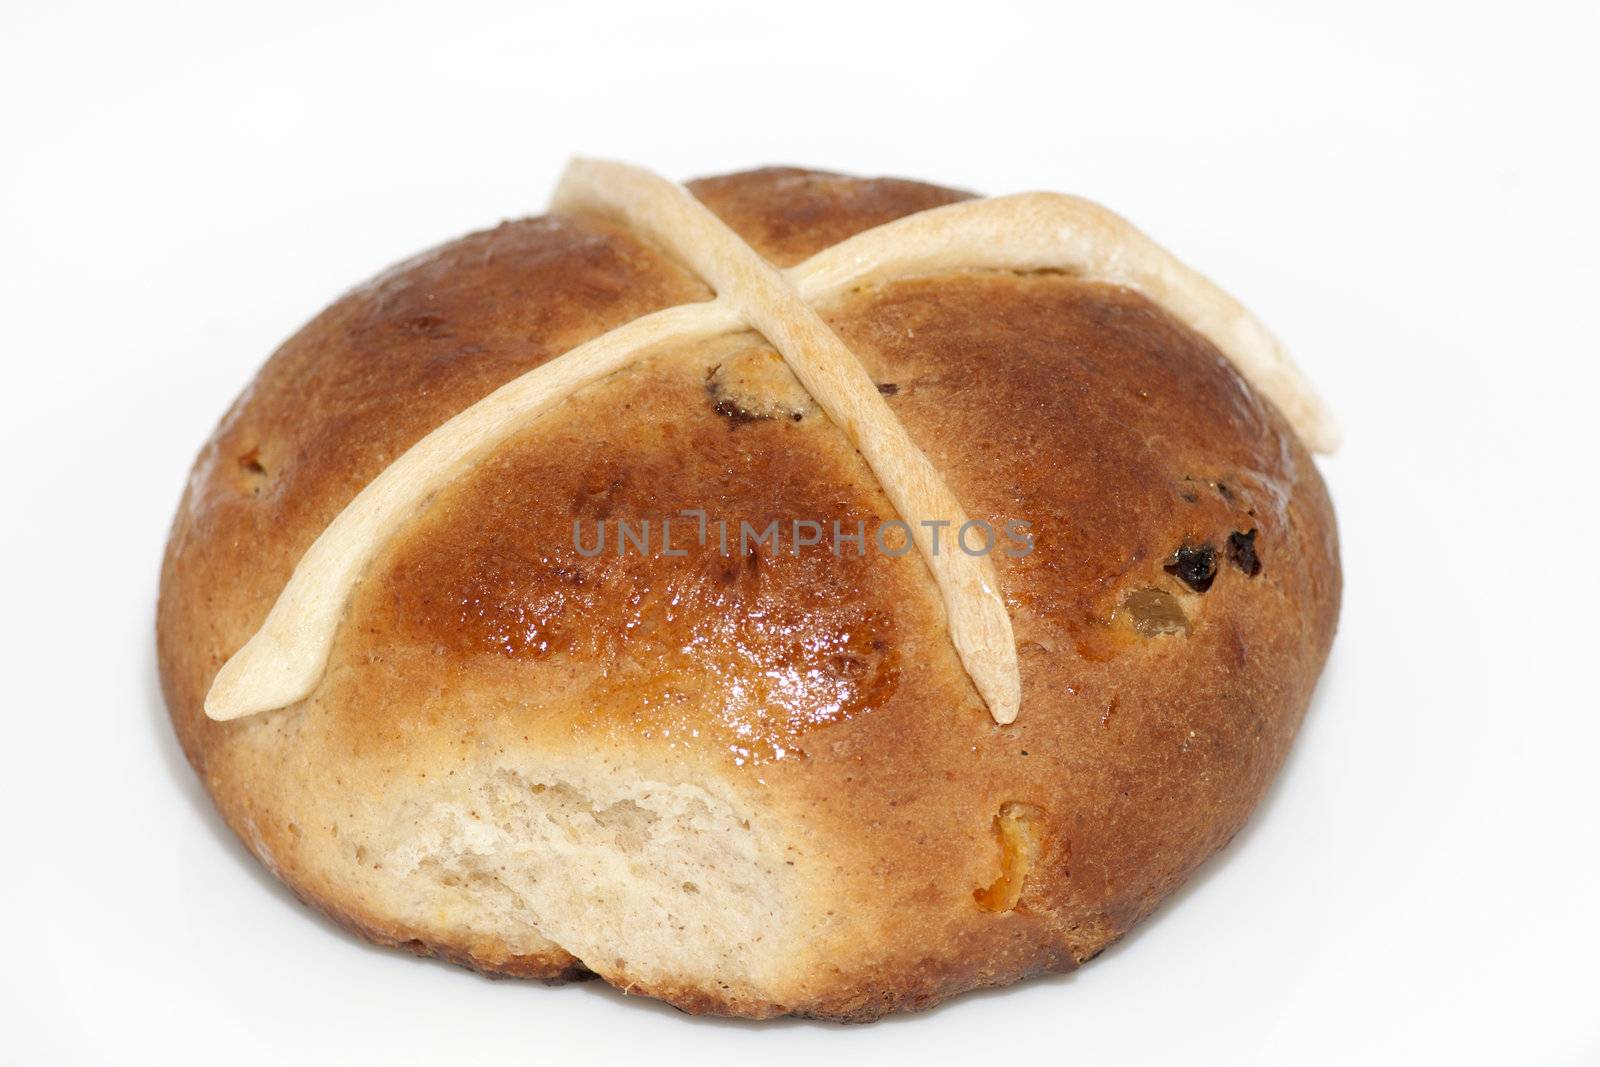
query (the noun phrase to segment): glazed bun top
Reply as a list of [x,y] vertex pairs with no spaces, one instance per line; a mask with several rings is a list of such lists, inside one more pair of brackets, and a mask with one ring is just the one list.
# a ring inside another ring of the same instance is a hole
[[[872,556],[916,557],[893,523],[928,527],[950,556],[978,546],[998,571],[1009,616],[1054,630],[1047,643],[1019,635],[1019,647],[1061,648],[1064,636],[1084,664],[1142,632],[1193,629],[1179,598],[1207,594],[1220,565],[1257,578],[1273,516],[1256,511],[1292,497],[1286,486],[1311,469],[1294,434],[1221,354],[1139,293],[1055,274],[956,270],[851,287],[822,310],[913,440],[978,522],[968,536],[885,506],[883,487],[764,337],[731,331],[687,345],[702,350],[686,380],[664,341],[645,345],[619,378],[567,393],[480,470],[450,485],[396,544],[373,543],[392,558],[403,544],[431,543],[433,560],[366,574],[414,599],[392,619],[399,648],[432,639],[436,651],[491,652],[507,660],[548,658],[579,637],[598,662],[649,632],[664,651],[708,650],[706,630],[729,635],[714,671],[724,687],[735,662],[765,677],[779,660],[790,671],[833,642],[864,644],[841,658],[851,669],[817,687],[735,686],[755,702],[794,697],[789,720],[813,721],[820,705],[841,716],[861,701],[858,656],[889,645],[863,621],[874,583],[927,576]],[[274,603],[313,541],[396,459],[434,430],[528,370],[658,310],[712,301],[716,293],[654,243],[596,211],[506,224],[410,261],[343,299],[281,350],[224,422],[200,466],[188,507],[253,546],[256,608]],[[767,262],[786,268],[883,224],[971,197],[923,183],[771,168],[690,183],[688,189]],[[507,492],[505,464],[564,425],[585,431],[547,459],[568,470],[542,472],[531,500]],[[664,518],[700,545],[713,523],[719,582],[660,553]],[[764,619],[782,602],[794,619],[755,628],[732,601],[737,558],[760,577]],[[1129,565],[1141,561],[1178,575],[1180,555],[1203,580],[1127,589]],[[1186,524],[1154,537],[1133,527],[1175,492]],[[672,604],[667,632],[647,620],[650,599]],[[819,536],[821,549],[803,553],[783,542]],[[1308,437],[1327,432],[1320,411],[1307,418]],[[1249,443],[1247,454],[1185,456]],[[906,589],[884,588],[885,601],[907,607]],[[656,551],[635,536],[655,521]],[[756,540],[778,520],[779,536]]]
[[[686,189],[634,168],[581,161],[573,163],[557,194],[557,209],[618,219],[684,261],[716,296],[638,318],[514,379],[425,436],[363,489],[309,548],[260,630],[221,670],[206,700],[207,713],[222,720],[285,706],[308,696],[319,682],[353,589],[378,553],[432,497],[532,422],[558,409],[583,389],[663,349],[716,341],[752,329],[776,350],[764,373],[738,367],[745,405],[725,396],[719,404],[743,417],[771,416],[791,392],[821,409],[865,461],[899,518],[892,520],[929,569],[944,602],[946,628],[972,682],[1000,725],[1013,721],[1021,699],[1014,632],[989,555],[995,541],[993,523],[970,519],[941,474],[894,413],[858,358],[811,304],[917,274],[973,267],[1069,270],[1091,281],[1122,283],[1151,298],[1218,346],[1257,387],[1301,417],[1303,433],[1326,434],[1331,424],[1273,338],[1235,302],[1102,208],[1067,197],[1016,197],[926,211],[907,221],[850,238],[782,274]],[[797,549],[820,540],[817,521],[793,519],[786,522]],[[665,555],[674,555],[668,518],[660,517],[658,538]],[[706,510],[684,509],[699,521],[698,544],[706,544]],[[717,519],[721,554],[728,555],[726,520]],[[1007,534],[1021,534],[1032,521],[1010,519]],[[940,534],[953,528],[952,549],[940,554]],[[967,531],[977,527],[979,551],[968,548]],[[1022,534],[1019,556],[1032,552],[1031,535]],[[648,552],[648,518],[638,548]],[[834,522],[834,555],[843,532]],[[736,527],[743,552],[746,526]],[[776,550],[781,532],[767,534]]]
[[[1334,515],[1306,444],[1331,440],[1321,409],[1296,390],[1264,331],[1224,308],[1202,333],[1194,290],[1097,280],[1145,252],[1132,228],[1093,270],[948,264],[824,285],[809,303],[964,515],[996,531],[993,550],[968,557],[944,530],[943,552],[978,561],[1009,629],[1017,715],[1006,726],[953,633],[961,605],[922,549],[872,534],[903,515],[867,444],[874,427],[838,422],[775,337],[729,316],[714,329],[662,335],[509,428],[406,506],[346,586],[309,692],[223,722],[206,717],[205,701],[224,666],[261,631],[318,539],[418,443],[522,376],[632,324],[719,296],[681,250],[592,197],[569,196],[555,213],[478,232],[405,262],[338,300],[274,354],[204,447],[177,517],[163,575],[160,628],[164,685],[182,741],[230,820],[262,856],[289,865],[306,827],[283,813],[461,775],[476,757],[591,760],[617,774],[703,782],[793,814],[795,840],[825,834],[836,877],[929,870],[917,885],[873,881],[893,915],[925,915],[934,884],[957,905],[994,880],[990,824],[1007,804],[1042,813],[1052,843],[1011,926],[960,928],[969,963],[1033,930],[1024,969],[1092,955],[1239,828],[1281,760],[1320,671],[1337,619],[1340,577]],[[779,168],[690,182],[687,190],[772,266],[795,269],[841,243],[979,201],[937,186]],[[650,550],[618,549],[619,523],[653,523]],[[884,952],[914,953],[919,936],[880,921]],[[780,524],[779,550],[739,544],[741,523],[761,530]],[[794,520],[825,530],[821,543],[791,551]],[[1024,522],[1030,551],[1008,552],[1010,521]],[[923,991],[976,981],[945,974],[912,983]],[[660,552],[660,519],[672,519],[674,555]],[[834,526],[867,539],[835,551]],[[718,546],[717,521],[733,531],[729,552]]]

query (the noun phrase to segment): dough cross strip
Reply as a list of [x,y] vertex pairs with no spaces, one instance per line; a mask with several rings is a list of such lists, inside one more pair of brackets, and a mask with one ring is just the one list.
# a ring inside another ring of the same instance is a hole
[[1275,402],[1310,447],[1331,452],[1338,440],[1333,420],[1274,338],[1236,302],[1111,212],[1078,198],[1039,193],[961,202],[907,216],[848,238],[785,272],[773,267],[682,186],[634,167],[579,159],[570,165],[555,194],[553,209],[609,215],[650,238],[707,282],[717,298],[648,314],[585,343],[507,383],[424,436],[360,491],[307,550],[257,633],[223,665],[205,700],[208,716],[224,721],[290,705],[310,696],[322,678],[345,609],[366,567],[432,495],[568,396],[661,348],[753,328],[771,343],[815,401],[861,454],[904,521],[941,594],[952,644],[996,723],[1014,722],[1020,704],[1020,675],[1010,618],[988,557],[934,551],[926,520],[948,520],[957,529],[967,517],[937,471],[912,441],[862,366],[813,308],[854,287],[899,277],[951,270],[1058,270],[1136,290],[1214,343],[1256,389]]

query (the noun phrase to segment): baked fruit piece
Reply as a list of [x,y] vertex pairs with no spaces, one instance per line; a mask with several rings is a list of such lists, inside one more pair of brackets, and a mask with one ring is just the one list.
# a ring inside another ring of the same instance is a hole
[[[201,451],[177,514],[163,567],[158,623],[161,681],[181,744],[231,828],[301,898],[367,938],[497,973],[554,980],[591,974],[690,1011],[864,1020],[1087,961],[1141,919],[1240,828],[1284,758],[1332,642],[1341,588],[1336,529],[1326,490],[1301,439],[1323,432],[1286,391],[1270,402],[1207,337],[1146,295],[1069,270],[934,269],[843,286],[815,306],[969,516],[1031,523],[1032,553],[986,556],[1012,629],[1021,713],[1002,726],[951,637],[950,605],[923,554],[812,548],[723,552],[679,531],[674,555],[579,551],[603,527],[699,509],[737,529],[800,519],[869,530],[899,516],[874,468],[765,335],[743,328],[657,345],[550,406],[422,498],[359,573],[310,694],[283,707],[214,722],[204,705],[222,666],[259,631],[312,543],[408,448],[506,383],[644,315],[718,295],[671,248],[578,197],[569,210],[497,226],[408,261],[338,300],[273,355]],[[924,183],[769,168],[690,183],[689,190],[770,264],[787,268],[872,228],[968,198]]]

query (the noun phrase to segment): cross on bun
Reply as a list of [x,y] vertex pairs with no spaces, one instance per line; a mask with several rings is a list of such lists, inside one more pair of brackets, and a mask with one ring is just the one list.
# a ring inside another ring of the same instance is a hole
[[1240,828],[1281,764],[1332,644],[1341,574],[1333,510],[1309,450],[1332,445],[1332,424],[1274,342],[1242,309],[1109,213],[1068,197],[986,201],[923,183],[774,167],[674,186],[625,167],[579,164],[548,216],[505,223],[411,259],[337,300],[274,353],[202,449],[176,516],[162,572],[158,627],[161,679],[179,740],[230,827],[300,897],[366,938],[496,973],[554,980],[592,975],[694,1012],[865,1020],[1087,961],[1141,919]]

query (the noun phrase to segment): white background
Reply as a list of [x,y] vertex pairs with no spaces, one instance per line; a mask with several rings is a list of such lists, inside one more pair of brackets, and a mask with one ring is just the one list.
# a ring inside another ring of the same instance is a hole
[[[1600,27],[1591,4],[1322,4],[1299,16],[1281,6],[918,4],[608,4],[557,12],[530,5],[92,4],[6,0],[0,11],[0,432],[5,480],[0,889],[0,1061],[30,1064],[688,1062],[1225,1063],[1600,1062],[1600,920],[1597,905],[1600,565],[1594,460]],[[399,258],[459,233],[540,209],[566,155],[626,157],[680,178],[775,161],[919,177],[996,193],[1036,187],[1081,193],[1108,203],[1239,296],[1288,341],[1343,420],[1347,447],[1323,464],[1340,513],[1347,585],[1340,635],[1307,724],[1282,778],[1245,833],[1150,922],[1076,976],[1036,981],[868,1027],[699,1021],[593,983],[557,989],[502,981],[364,946],[300,906],[250,861],[213,814],[172,740],[153,676],[152,619],[159,554],[189,463],[216,419],[271,349],[337,293]]]

